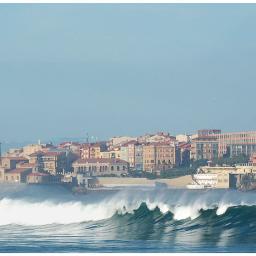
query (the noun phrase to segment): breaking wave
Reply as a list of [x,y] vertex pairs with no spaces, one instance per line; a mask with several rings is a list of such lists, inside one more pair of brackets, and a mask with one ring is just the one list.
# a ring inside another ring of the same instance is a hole
[[7,187],[1,186],[0,191],[0,252],[114,252],[214,252],[218,251],[231,252],[256,252],[256,200],[255,193],[251,192],[246,193],[229,190],[191,191],[186,190],[170,189],[135,188],[122,190],[118,192],[90,193],[80,196],[74,196],[68,191],[62,188],[40,186],[36,187],[31,186]]
[[210,212],[216,216],[221,216],[227,214],[227,211],[236,212],[239,208],[239,214],[243,216],[243,212],[250,208],[250,213],[255,215],[256,203],[253,194],[247,197],[242,193],[239,198],[227,192],[217,193],[213,197],[211,193],[199,194],[190,194],[186,191],[179,193],[167,190],[158,192],[150,191],[126,191],[98,200],[97,195],[92,195],[89,201],[56,201],[52,200],[32,201],[26,198],[17,198],[19,199],[5,197],[0,200],[0,226],[5,225],[14,224],[27,226],[57,224],[67,224],[89,222],[110,219],[116,215],[123,216],[127,214],[134,215],[136,212],[146,208],[149,214],[159,211],[161,216],[170,215],[174,221],[186,220],[190,221],[201,217],[206,212]]

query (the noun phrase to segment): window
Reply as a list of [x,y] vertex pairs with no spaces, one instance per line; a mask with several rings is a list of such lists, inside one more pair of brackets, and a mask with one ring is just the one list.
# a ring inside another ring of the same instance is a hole
[[118,165],[117,167],[117,171],[120,171],[120,167]]
[[111,166],[111,171],[114,171],[114,166]]

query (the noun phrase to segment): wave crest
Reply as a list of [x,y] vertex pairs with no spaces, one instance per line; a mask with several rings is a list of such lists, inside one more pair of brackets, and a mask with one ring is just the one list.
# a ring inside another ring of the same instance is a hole
[[207,205],[199,201],[192,203],[189,205],[170,205],[164,202],[153,202],[149,200],[139,201],[134,201],[118,200],[120,201],[111,200],[92,203],[77,202],[73,201],[69,202],[55,203],[50,201],[36,202],[31,202],[24,200],[20,200],[4,198],[5,199],[0,200],[0,225],[16,224],[19,225],[36,225],[59,224],[67,224],[101,220],[108,219],[117,214],[121,215],[129,214],[133,215],[143,204],[150,212],[154,212],[157,208],[161,214],[164,215],[171,213],[173,219],[178,221],[188,219],[193,220],[199,217],[201,213],[210,210],[214,211],[216,216],[224,215],[228,209],[237,206],[235,205],[222,203],[210,205]]

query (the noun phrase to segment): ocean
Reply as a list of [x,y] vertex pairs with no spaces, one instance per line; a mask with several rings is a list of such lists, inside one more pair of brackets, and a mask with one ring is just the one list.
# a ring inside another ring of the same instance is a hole
[[115,252],[256,252],[256,194],[252,192],[241,192],[233,190],[205,190],[161,189],[144,187],[127,188],[120,191],[92,192],[85,195],[74,195],[64,188],[60,186],[26,185],[13,185],[1,184],[0,191],[0,252]]

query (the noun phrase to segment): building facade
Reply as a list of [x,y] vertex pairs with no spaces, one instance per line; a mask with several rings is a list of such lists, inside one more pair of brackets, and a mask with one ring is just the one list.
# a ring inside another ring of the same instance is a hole
[[217,137],[221,132],[221,130],[216,129],[212,129],[210,130],[199,130],[197,135],[193,140],[192,138],[190,156],[191,160],[199,160],[204,159],[211,160],[215,158],[218,158],[219,154],[218,153],[219,143]]
[[63,151],[49,151],[47,152],[38,152],[34,153],[29,156],[29,163],[34,164],[36,164],[38,172],[39,171],[40,172],[44,171],[49,173],[53,175],[62,174],[70,169],[71,169],[71,165],[69,169],[68,163],[69,163],[67,155],[67,152]]
[[87,175],[88,176],[96,176],[113,175],[120,176],[124,175],[128,173],[129,166],[128,162],[124,161],[120,159],[110,158],[105,159],[103,158],[98,158],[96,159],[80,159],[74,162],[72,166],[73,166],[74,172],[75,174],[79,173],[83,173]]
[[147,172],[158,173],[168,170],[174,167],[176,163],[176,149],[174,144],[162,143],[149,143],[151,144],[144,145],[143,148],[143,170]]
[[107,149],[107,147],[105,143],[85,143],[87,144],[82,144],[80,150],[80,158],[83,159],[100,158],[101,156],[101,151],[106,151]]
[[250,156],[254,153],[256,153],[256,131],[251,131],[247,132],[240,132],[226,133],[222,133],[217,135],[218,143],[218,147],[219,157],[222,157],[226,155],[230,157],[235,156],[237,156],[243,154]]
[[16,168],[18,169],[9,170],[11,171],[6,171],[4,175],[4,182],[9,183],[26,183],[27,179],[27,177],[32,171],[32,169],[30,168]]

